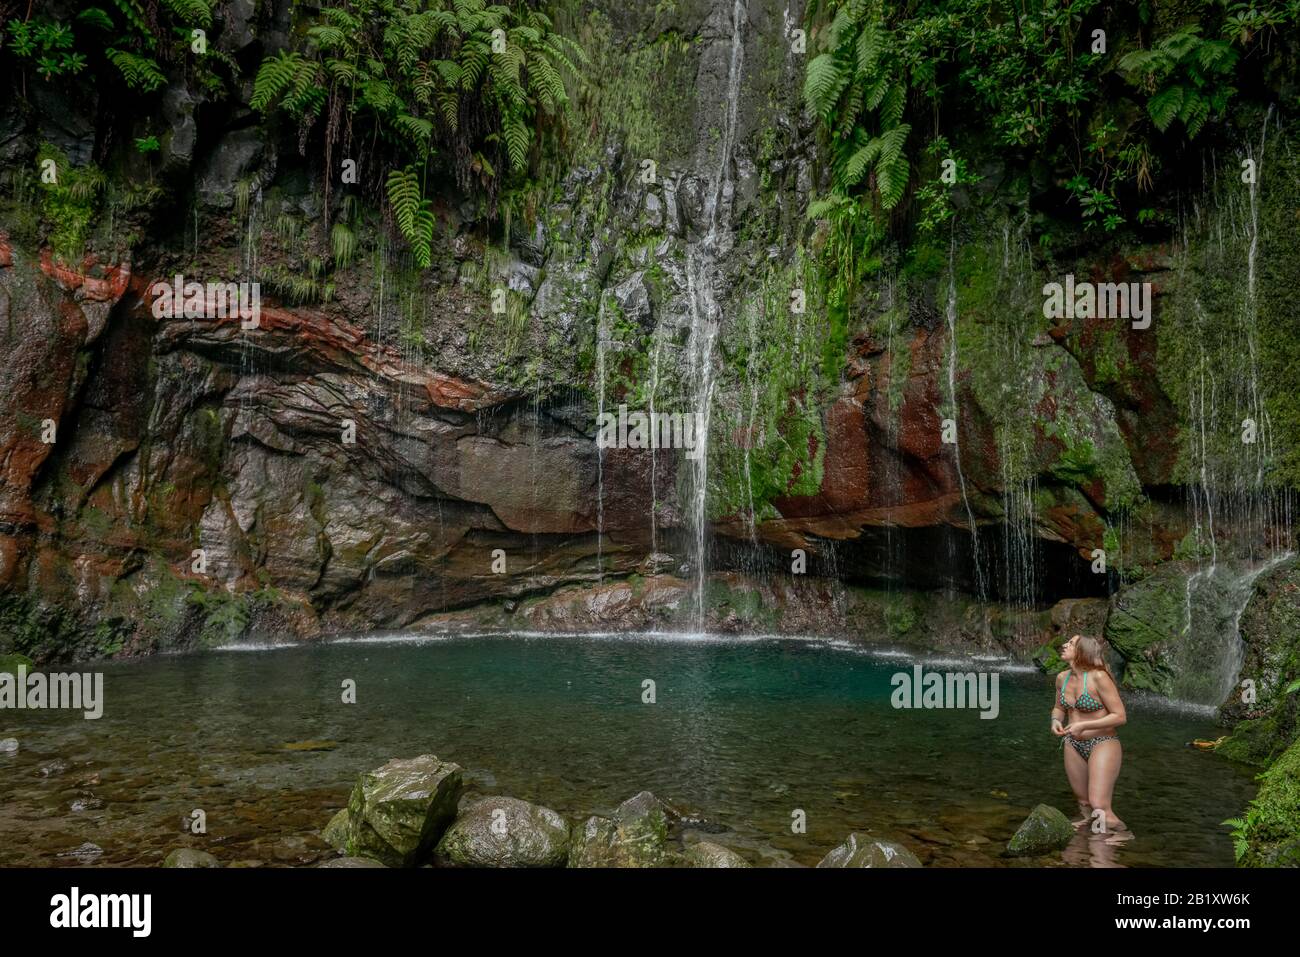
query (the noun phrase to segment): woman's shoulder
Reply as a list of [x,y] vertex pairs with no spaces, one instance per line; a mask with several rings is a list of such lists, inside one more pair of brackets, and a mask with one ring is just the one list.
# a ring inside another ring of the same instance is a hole
[[1115,686],[1114,678],[1104,669],[1098,668],[1096,669],[1091,669],[1089,673],[1094,682],[1098,685],[1111,687]]
[[1058,673],[1056,677],[1056,685],[1058,688],[1062,687],[1072,670],[1067,667]]

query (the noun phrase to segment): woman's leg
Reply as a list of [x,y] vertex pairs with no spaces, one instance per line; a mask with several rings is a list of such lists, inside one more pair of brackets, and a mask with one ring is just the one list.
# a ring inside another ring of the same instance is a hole
[[1067,739],[1063,747],[1065,771],[1069,782],[1078,802],[1081,818],[1073,823],[1078,827],[1086,825],[1090,819],[1091,809],[1089,802],[1089,763],[1082,758]]
[[1112,811],[1112,801],[1114,786],[1122,765],[1122,748],[1119,739],[1112,739],[1095,744],[1090,755],[1087,784],[1088,801],[1094,809],[1099,809],[1105,812],[1106,829],[1111,832],[1126,830],[1126,826]]

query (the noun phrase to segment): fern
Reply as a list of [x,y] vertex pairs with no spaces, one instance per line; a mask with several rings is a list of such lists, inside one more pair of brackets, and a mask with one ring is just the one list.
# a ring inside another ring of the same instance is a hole
[[190,26],[196,26],[204,28],[210,28],[212,24],[212,11],[206,0],[161,0],[162,4],[179,20]]
[[114,48],[107,48],[105,52],[106,56],[120,72],[128,87],[145,92],[153,92],[165,84],[166,79],[155,61],[147,57],[140,56],[131,52]]

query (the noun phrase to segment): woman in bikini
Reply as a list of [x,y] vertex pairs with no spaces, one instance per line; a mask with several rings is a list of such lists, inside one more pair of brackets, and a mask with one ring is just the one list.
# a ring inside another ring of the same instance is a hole
[[1070,667],[1057,676],[1051,727],[1054,734],[1062,739],[1066,774],[1077,799],[1082,817],[1074,826],[1087,826],[1098,811],[1104,813],[1105,831],[1115,836],[1128,829],[1112,810],[1113,789],[1122,764],[1122,748],[1115,731],[1126,722],[1126,712],[1115,682],[1104,661],[1102,644],[1097,638],[1075,635],[1062,646],[1060,656]]

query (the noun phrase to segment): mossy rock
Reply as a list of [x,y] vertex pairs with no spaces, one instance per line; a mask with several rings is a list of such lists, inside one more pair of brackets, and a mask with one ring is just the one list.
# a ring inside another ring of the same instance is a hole
[[570,837],[568,824],[561,815],[551,809],[513,798],[492,796],[477,800],[461,811],[438,843],[434,859],[439,866],[458,867],[552,868],[565,866],[568,857]]
[[35,666],[31,659],[21,654],[14,653],[0,655],[0,673],[8,673],[16,676],[20,666],[28,671],[34,670]]
[[355,857],[346,856],[325,861],[317,865],[317,868],[341,869],[369,868],[385,868],[384,864],[371,858]]
[[1008,843],[1006,852],[1012,856],[1023,857],[1045,855],[1064,848],[1076,834],[1075,830],[1066,816],[1056,808],[1040,803],[1030,813]]
[[427,858],[453,819],[464,787],[461,768],[456,764],[442,761],[433,755],[423,755],[410,759],[394,759],[378,769],[361,774],[349,800],[347,856],[373,858],[390,867],[416,867]]
[[349,834],[349,820],[348,811],[345,807],[333,816],[322,831],[321,836],[325,842],[340,852],[345,851]]
[[207,852],[191,848],[178,848],[169,853],[162,864],[163,868],[219,868],[220,864],[216,857]]
[[686,848],[683,857],[685,866],[699,868],[748,868],[752,866],[743,857],[734,851],[716,843],[705,841],[699,841]]
[[843,843],[829,851],[816,866],[820,868],[867,868],[880,869],[913,868],[922,866],[918,858],[906,847],[896,842],[874,838],[867,835],[854,832]]
[[1252,681],[1253,700],[1244,700],[1244,690],[1239,686],[1221,708],[1223,721],[1235,724],[1232,735],[1217,751],[1232,759],[1264,767],[1285,751],[1300,733],[1300,693],[1286,691],[1300,676],[1300,560],[1291,559],[1263,573],[1255,582],[1252,594],[1240,619],[1240,634],[1246,650],[1239,678]]
[[1248,867],[1300,867],[1300,740],[1296,740],[1270,769],[1260,776],[1260,789],[1246,810],[1242,837],[1244,843],[1238,864]]
[[1123,589],[1113,597],[1103,634],[1111,646],[1125,661],[1123,684],[1130,688],[1169,694],[1172,688],[1173,674],[1163,660],[1164,653],[1181,638],[1186,616],[1185,593],[1187,576],[1177,565],[1166,565],[1148,577]]
[[621,804],[611,818],[593,816],[573,832],[568,866],[581,868],[598,867],[638,868],[672,866],[677,860],[668,847],[669,820],[672,812],[650,792],[644,791]]

